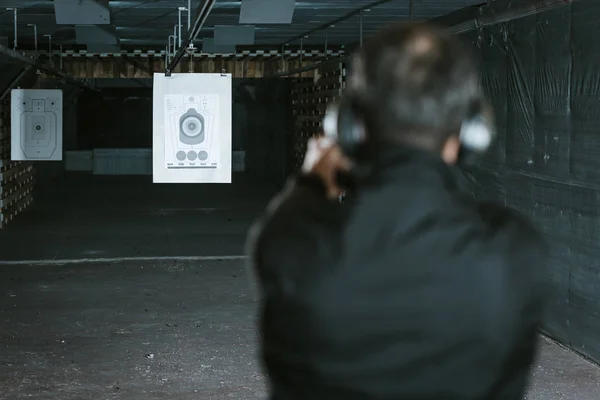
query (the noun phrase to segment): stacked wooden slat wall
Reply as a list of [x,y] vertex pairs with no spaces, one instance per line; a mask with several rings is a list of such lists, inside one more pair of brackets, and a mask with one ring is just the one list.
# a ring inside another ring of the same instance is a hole
[[[98,78],[152,78],[154,73],[165,72],[165,63],[162,57],[117,57],[77,56],[63,57],[62,70],[73,77],[85,79]],[[218,73],[224,72],[231,73],[234,78],[262,78],[304,67],[313,64],[313,60],[301,61],[297,58],[293,59],[281,59],[277,57],[257,57],[253,58],[233,57],[204,57],[195,59],[190,67],[190,59],[183,59],[178,65],[173,72]],[[314,72],[309,70],[301,75],[308,77],[313,76]]]
[[7,96],[4,100],[0,102],[0,228],[5,227],[7,223],[32,204],[33,198],[33,189],[35,182],[34,168],[32,163],[28,162],[15,161],[11,161],[10,146],[11,146],[10,133],[10,96]]
[[300,168],[302,164],[306,151],[307,142],[312,137],[322,134],[322,123],[327,106],[330,102],[338,98],[345,85],[345,67],[343,63],[333,63],[321,66],[315,73],[313,78],[295,78],[292,93],[292,105],[295,121],[294,144],[294,155],[296,168]]

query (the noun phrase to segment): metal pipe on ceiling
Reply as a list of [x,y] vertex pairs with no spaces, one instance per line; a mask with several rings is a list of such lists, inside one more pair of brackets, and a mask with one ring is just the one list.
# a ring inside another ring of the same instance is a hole
[[194,22],[184,42],[175,55],[167,67],[165,73],[166,76],[170,76],[175,67],[176,67],[186,52],[186,48],[190,46],[197,37],[201,30],[216,1],[217,0],[204,0],[198,8]]
[[7,11],[13,11],[14,34],[14,39],[13,44],[14,42],[14,48],[12,49],[16,50],[17,49],[18,41],[18,9],[16,8],[6,8]]
[[174,53],[177,48],[177,44],[178,32],[178,25],[174,25],[173,33],[174,39],[173,51]]
[[37,53],[38,50],[38,42],[37,29],[37,25],[35,24],[29,24],[26,26],[31,27],[33,27],[34,33],[34,48]]
[[0,53],[8,57],[25,64],[33,67],[39,70],[58,77],[63,79],[67,82],[76,86],[92,90],[98,90],[93,87],[83,80],[77,79],[61,71],[40,63],[35,59],[26,56],[16,51],[10,49],[4,46],[0,45]]
[[187,29],[189,33],[191,26],[191,0],[188,0],[187,15]]
[[182,12],[186,10],[186,8],[184,7],[179,7],[178,10],[178,33],[179,47],[181,47],[182,41]]

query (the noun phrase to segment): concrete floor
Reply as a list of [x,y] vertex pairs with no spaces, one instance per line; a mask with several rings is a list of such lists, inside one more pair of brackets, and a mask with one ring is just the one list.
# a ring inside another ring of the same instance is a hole
[[234,175],[234,185],[203,185],[153,184],[150,177],[136,177],[73,175],[65,175],[58,179],[36,189],[33,208],[24,213],[0,231],[0,261],[35,260],[69,260],[91,258],[205,256],[243,255],[246,230],[277,189],[241,175]]
[[[0,311],[0,400],[28,398],[60,400],[107,399],[259,399],[265,396],[265,384],[256,360],[255,303],[243,260],[156,260],[132,261],[131,257],[228,256],[242,255],[246,229],[273,193],[273,189],[238,175],[235,185],[216,186],[194,185],[153,185],[145,178],[78,178],[61,181],[54,192],[39,191],[36,207],[0,234]],[[529,400],[598,400],[600,391],[600,370],[568,350],[542,338],[540,357],[534,370]],[[56,260],[50,265],[7,264],[13,260]],[[95,263],[77,259],[97,258]],[[121,262],[99,259],[124,258]]]
[[[28,398],[55,400],[110,399],[146,400],[159,399],[262,399],[266,392],[256,355],[256,333],[254,327],[256,304],[250,290],[243,261],[186,261],[71,264],[63,266],[5,266],[0,268],[0,400]],[[536,364],[528,400],[597,400],[600,392],[600,370],[569,351],[542,338],[540,358]]]
[[83,264],[64,266],[22,267],[0,267],[0,399],[34,398],[59,400],[106,399],[148,400],[153,399],[260,399],[265,387],[256,361],[254,299],[249,291],[242,261],[189,262]]
[[558,345],[554,342],[542,337],[540,343],[540,353],[532,373],[531,388],[525,400],[600,400],[600,368],[569,350]]

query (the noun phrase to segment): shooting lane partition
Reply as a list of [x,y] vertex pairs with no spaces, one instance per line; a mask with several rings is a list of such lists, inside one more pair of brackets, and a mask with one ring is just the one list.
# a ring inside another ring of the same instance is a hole
[[11,99],[8,95],[5,99],[0,102],[0,228],[4,228],[8,222],[13,219],[32,204],[33,200],[33,190],[35,183],[35,172],[33,163],[25,161],[11,161]]
[[322,134],[322,123],[327,106],[330,102],[338,98],[345,86],[346,72],[346,65],[340,62],[322,65],[312,78],[294,78],[294,83],[292,91],[292,105],[294,120],[294,130],[293,149],[294,165],[297,170],[301,167],[306,152],[307,142],[311,138]]

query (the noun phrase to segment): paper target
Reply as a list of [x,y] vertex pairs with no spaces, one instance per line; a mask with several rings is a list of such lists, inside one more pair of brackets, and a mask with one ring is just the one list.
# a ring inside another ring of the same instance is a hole
[[180,73],[167,76],[163,73],[156,73],[154,77],[153,114],[153,182],[158,183],[231,183],[232,160],[232,79],[230,74],[202,74]]
[[31,160],[40,161],[62,161],[62,143],[63,135],[62,128],[63,96],[61,90],[34,90],[16,89],[11,91],[11,159],[15,161]]

